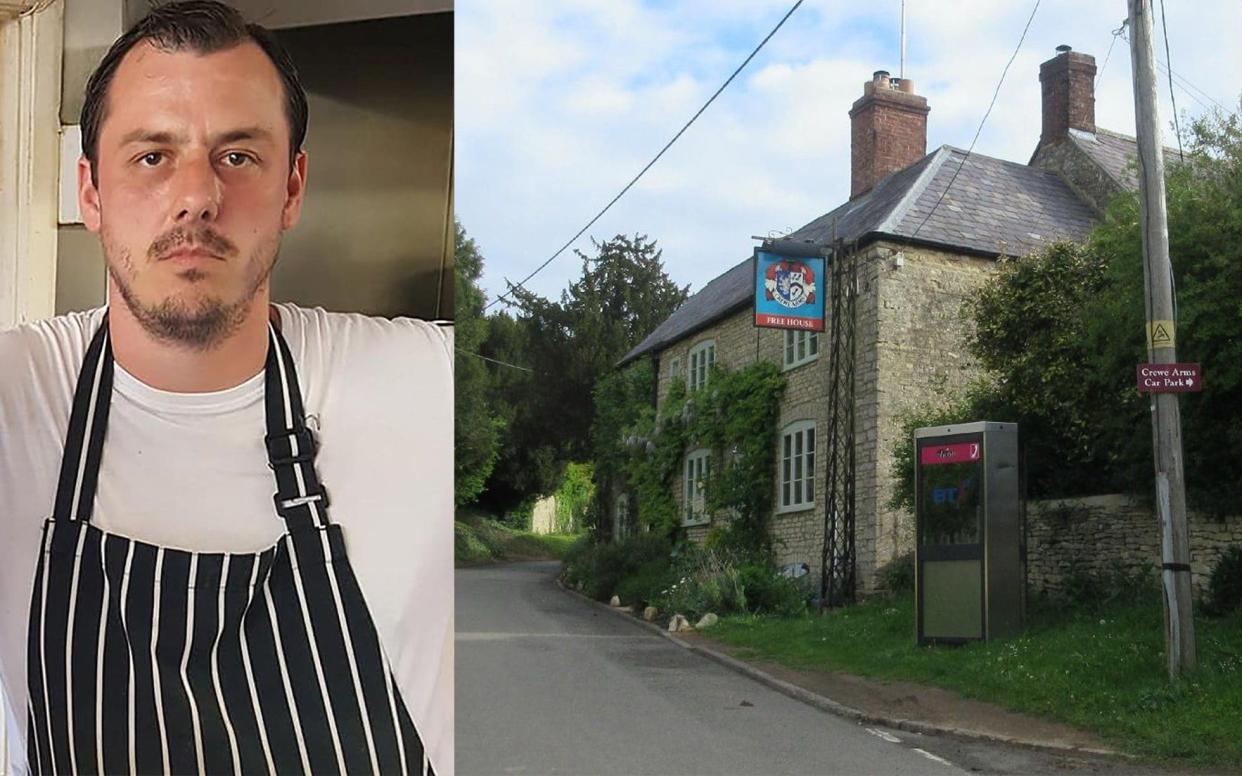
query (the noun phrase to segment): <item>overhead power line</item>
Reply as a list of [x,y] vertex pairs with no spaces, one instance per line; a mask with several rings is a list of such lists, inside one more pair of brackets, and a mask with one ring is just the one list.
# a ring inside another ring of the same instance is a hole
[[524,284],[545,268],[579,238],[619,201],[676,142],[734,80],[802,4],[805,0],[797,0],[779,21],[723,83],[681,128],[645,166],[592,218],[571,238],[546,260],[510,289],[484,306],[485,310],[505,299],[517,288],[524,288]]
[[917,237],[922,228],[934,213],[949,191],[970,156],[986,122],[995,104],[1007,73],[1020,50],[1042,0],[1036,0],[1013,53],[1002,71],[990,103],[963,158],[936,202],[916,228],[911,238]]
[[[1202,100],[1205,99],[1223,112],[1230,113],[1231,111],[1219,102],[1210,94],[1196,85],[1184,76],[1174,71],[1161,59],[1155,57],[1156,66],[1163,72],[1170,76],[1185,93],[1207,110],[1211,108]],[[1129,39],[1123,27],[1121,34],[1123,40],[1129,43]]]
[[496,359],[485,356],[475,352],[463,349],[459,347],[455,347],[456,352],[472,356],[487,362],[506,367],[531,373],[535,373],[533,369],[517,365]]
[[1170,98],[1172,105],[1175,133],[1177,138],[1179,153],[1179,158],[1184,160],[1180,128],[1173,85],[1171,62],[1171,56],[1168,37],[1167,22],[1165,15],[1164,0],[1160,0],[1161,23],[1164,45],[1166,52],[1166,59],[1169,63],[1167,69]]
[[1122,21],[1120,26],[1112,31],[1112,39],[1109,46],[1103,63],[1098,70],[1094,86],[1098,90],[1099,85],[1103,74],[1109,62],[1113,48],[1118,39],[1124,32],[1125,28],[1128,23],[1128,19]]

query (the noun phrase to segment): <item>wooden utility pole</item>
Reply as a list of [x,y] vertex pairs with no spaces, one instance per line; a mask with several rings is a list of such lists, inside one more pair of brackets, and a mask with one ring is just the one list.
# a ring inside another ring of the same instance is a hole
[[[1176,363],[1176,335],[1165,194],[1163,151],[1156,98],[1151,0],[1128,0],[1135,99],[1146,300],[1147,340],[1150,363]],[[1156,508],[1162,531],[1162,574],[1166,646],[1170,678],[1175,679],[1196,666],[1196,658],[1179,403],[1177,393],[1151,393],[1155,468]]]

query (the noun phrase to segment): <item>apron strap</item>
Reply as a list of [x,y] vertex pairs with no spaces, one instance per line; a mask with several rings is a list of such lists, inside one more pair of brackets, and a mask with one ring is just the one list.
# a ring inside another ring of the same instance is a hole
[[[266,448],[270,467],[276,479],[275,510],[285,521],[289,530],[328,525],[328,496],[318,479],[314,466],[317,442],[305,423],[301,394],[291,354],[281,334],[269,322],[269,345],[265,369]],[[111,401],[114,369],[107,313],[89,345],[78,377],[63,454],[53,514],[54,520],[90,522],[92,515]]]
[[53,514],[55,521],[89,521],[92,515],[104,439],[110,409],[113,378],[113,361],[106,312],[101,325],[89,345],[78,377],[63,454]]
[[274,496],[275,510],[284,519],[290,532],[328,524],[328,496],[318,479],[314,465],[317,448],[316,439],[305,423],[301,394],[291,353],[283,337],[275,327],[269,323],[269,344],[265,373],[265,402],[267,433],[265,440],[269,463],[277,483],[277,491]]

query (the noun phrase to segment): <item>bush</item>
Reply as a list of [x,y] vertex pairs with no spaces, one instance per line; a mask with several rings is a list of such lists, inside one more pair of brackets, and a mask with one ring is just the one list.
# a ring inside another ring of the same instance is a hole
[[670,613],[681,613],[692,619],[708,612],[723,615],[733,613],[762,613],[783,616],[795,616],[805,611],[809,593],[801,583],[783,576],[768,562],[755,559],[753,554],[733,553],[711,548],[703,549],[691,545],[683,551],[675,566],[673,584],[658,598],[659,608]]
[[781,616],[796,616],[805,612],[809,595],[804,586],[797,581],[783,575],[769,565],[751,564],[743,566],[739,569],[739,577],[744,596],[746,609],[752,613],[766,613]]
[[587,595],[598,600],[607,600],[614,594],[619,594],[619,587],[623,580],[634,575],[645,566],[658,562],[668,565],[671,546],[667,539],[654,534],[640,534],[615,542],[597,543],[584,538],[574,545],[566,555],[562,577],[566,584],[579,589]]
[[675,581],[660,597],[660,608],[669,613],[680,613],[692,619],[710,611],[719,615],[731,612],[746,611],[746,601],[737,566],[727,554],[711,549],[704,549],[691,545],[684,548],[675,565]]
[[1227,548],[1215,566],[1209,579],[1205,604],[1205,609],[1210,615],[1226,615],[1242,607],[1242,547],[1236,545]]
[[680,613],[693,619],[710,611],[720,615],[732,613],[766,613],[781,616],[795,616],[805,611],[809,593],[803,584],[782,575],[768,563],[756,560],[754,556],[686,545],[674,553],[668,541],[652,534],[640,534],[616,542],[598,543],[584,537],[576,542],[565,555],[564,583],[598,600],[607,600],[616,594],[623,604],[638,606],[654,605],[668,613]]
[[1061,603],[1074,608],[1094,609],[1120,602],[1135,601],[1159,596],[1159,579],[1153,566],[1147,563],[1136,566],[1127,566],[1120,563],[1115,563],[1104,571],[1088,571],[1076,566],[1072,567],[1064,579],[1062,591],[1054,597]]
[[899,594],[913,592],[915,584],[915,571],[914,552],[910,551],[901,555],[878,570],[879,583],[882,588],[892,594]]
[[664,591],[668,589],[676,580],[675,572],[668,557],[648,561],[637,568],[634,573],[621,580],[617,586],[616,594],[623,604],[632,605],[641,608],[657,602]]
[[592,481],[592,464],[570,463],[566,468],[564,481],[554,494],[555,498],[554,532],[564,534],[579,532],[586,525],[587,511],[594,497],[594,485]]
[[478,536],[470,525],[458,520],[455,524],[455,562],[459,565],[467,565],[487,562],[493,560],[494,556],[491,550]]

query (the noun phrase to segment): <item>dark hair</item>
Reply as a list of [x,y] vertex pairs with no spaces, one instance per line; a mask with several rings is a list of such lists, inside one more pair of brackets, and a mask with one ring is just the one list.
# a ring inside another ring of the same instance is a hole
[[286,117],[290,127],[290,163],[294,161],[304,142],[308,117],[306,96],[291,58],[269,30],[257,24],[247,23],[237,10],[217,0],[179,0],[157,6],[113,43],[88,81],[80,119],[83,153],[91,164],[92,182],[97,183],[96,169],[100,128],[106,113],[108,88],[118,66],[126,54],[141,41],[148,40],[161,50],[176,51],[189,50],[206,54],[230,48],[250,40],[260,46],[275,66],[283,85]]

